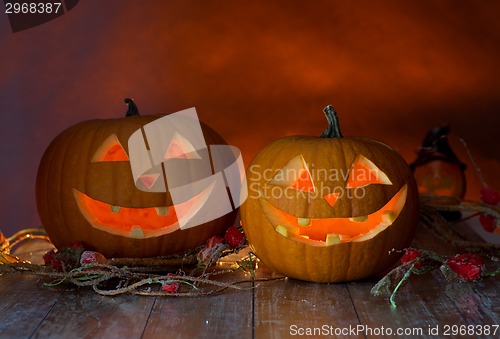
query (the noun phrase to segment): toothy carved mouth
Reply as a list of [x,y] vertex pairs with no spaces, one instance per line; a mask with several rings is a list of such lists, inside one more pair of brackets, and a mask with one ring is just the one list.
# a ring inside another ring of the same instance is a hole
[[89,224],[96,228],[109,233],[140,239],[159,236],[173,232],[179,229],[181,224],[186,222],[180,222],[176,212],[176,208],[183,212],[182,220],[189,219],[200,210],[203,205],[210,194],[209,188],[179,205],[152,207],[134,208],[111,205],[92,198],[76,189],[72,189],[78,206],[82,214]]
[[298,218],[279,209],[263,198],[259,200],[263,211],[268,220],[276,231],[282,235],[296,241],[305,243],[315,246],[329,246],[344,242],[358,242],[370,239],[384,230],[391,225],[398,217],[405,204],[407,193],[407,185],[405,184],[384,206],[377,211],[368,215],[348,218]]

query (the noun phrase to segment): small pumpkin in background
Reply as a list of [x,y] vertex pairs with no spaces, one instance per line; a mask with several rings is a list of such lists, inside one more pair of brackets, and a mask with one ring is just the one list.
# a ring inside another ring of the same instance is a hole
[[294,136],[279,139],[269,144],[256,155],[247,169],[248,197],[241,209],[242,224],[252,250],[267,267],[289,277],[314,282],[338,282],[362,279],[373,275],[386,269],[398,259],[398,255],[391,252],[403,249],[409,245],[415,232],[419,208],[417,187],[408,164],[392,147],[373,139],[358,137],[343,137],[340,131],[337,114],[330,105],[324,111],[328,120],[328,128],[320,137]]
[[[165,167],[157,178],[150,175],[143,176],[141,185],[152,187],[154,181],[164,185],[163,193],[138,189],[134,180],[129,159],[129,146],[127,142],[134,132],[144,130],[144,126],[163,116],[141,116],[132,100],[126,99],[129,108],[124,118],[86,121],[73,126],[64,131],[53,140],[42,157],[38,172],[36,186],[36,201],[41,222],[54,245],[59,248],[67,247],[76,242],[84,243],[88,249],[95,250],[109,258],[116,257],[149,257],[167,255],[181,252],[203,244],[213,235],[222,235],[227,228],[233,224],[236,217],[236,210],[199,226],[181,230],[165,176]],[[167,151],[180,157],[190,157],[182,154],[183,150],[192,148],[185,136],[176,133],[176,142],[171,143],[172,148]],[[204,139],[208,145],[226,145],[225,141],[213,130],[200,122]]]

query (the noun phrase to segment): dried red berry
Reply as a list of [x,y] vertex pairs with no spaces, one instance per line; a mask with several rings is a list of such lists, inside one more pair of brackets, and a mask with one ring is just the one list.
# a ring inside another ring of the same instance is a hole
[[244,234],[240,232],[237,228],[233,227],[229,227],[226,232],[224,238],[229,245],[231,249],[234,249],[243,246],[245,242],[245,238]]
[[58,258],[54,257],[51,262],[51,266],[55,269],[61,272],[63,271],[63,267],[62,260]]
[[496,190],[490,187],[486,187],[481,189],[480,194],[480,200],[484,202],[491,205],[497,205],[500,201],[500,193]]
[[479,220],[482,226],[487,232],[492,233],[494,232],[497,226],[496,223],[497,222],[496,218],[491,215],[483,214],[482,213],[479,217]]
[[81,256],[80,259],[80,263],[81,265],[88,264],[103,264],[107,263],[107,259],[101,253],[93,251],[84,251]]
[[70,247],[70,248],[77,249],[84,249],[84,247],[82,243],[80,242],[75,242],[71,244]]
[[50,265],[54,257],[54,255],[56,252],[54,249],[49,251],[43,255],[44,264],[46,265]]
[[50,251],[44,254],[43,257],[45,265],[50,265],[55,269],[62,272],[63,270],[61,257],[57,254],[58,252],[54,249]]
[[447,260],[445,264],[454,272],[466,281],[475,281],[481,278],[481,274],[483,270],[484,264],[482,257],[474,254],[459,254]]
[[[180,287],[181,283],[181,282],[176,281],[174,282],[164,282],[162,285],[162,290],[167,292],[170,293],[177,293]],[[167,276],[173,276],[170,272]]]
[[206,264],[207,260],[212,264],[211,260],[219,253],[219,256],[223,249],[227,249],[228,245],[224,243],[224,239],[219,236],[213,236],[207,240],[205,247],[200,250],[197,255],[197,259],[200,264],[202,263]]
[[[401,262],[404,264],[411,262],[416,259],[421,257],[421,253],[417,250],[413,248],[410,248],[406,249],[405,253],[401,259]],[[415,264],[414,268],[421,268],[423,264],[421,260]]]
[[221,243],[225,240],[222,237],[218,236],[213,236],[207,240],[205,247],[210,248],[214,247],[216,244]]

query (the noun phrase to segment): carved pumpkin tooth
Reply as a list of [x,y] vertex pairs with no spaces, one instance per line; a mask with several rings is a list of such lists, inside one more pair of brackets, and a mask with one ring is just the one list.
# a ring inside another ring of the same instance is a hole
[[139,226],[134,226],[131,228],[130,235],[133,238],[139,239],[143,239],[145,238],[144,233],[141,227]]
[[396,218],[397,217],[395,212],[390,210],[387,210],[382,213],[382,223],[391,224],[393,223]]
[[297,224],[300,226],[309,226],[310,224],[310,220],[311,222],[310,218],[297,218]]
[[335,245],[340,243],[341,241],[339,234],[332,233],[327,235],[325,240],[326,246],[330,246]]
[[339,234],[339,238],[341,242],[347,242],[352,240],[352,237],[348,235],[343,234]]
[[355,222],[363,222],[367,220],[368,220],[368,216],[366,215],[362,216],[358,216],[349,218],[350,221]]
[[286,237],[290,237],[295,236],[300,234],[299,229],[295,227],[287,227],[282,225],[278,225],[275,229],[277,232]]
[[157,211],[158,216],[165,216],[169,215],[169,208],[167,207],[155,207],[156,213]]
[[[381,142],[369,138],[345,137],[341,133],[338,116],[333,106],[329,105],[323,110],[329,124],[320,137],[302,136],[282,137],[268,144],[260,150],[247,167],[247,184],[253,194],[249,194],[240,211],[243,228],[253,251],[266,266],[287,277],[320,283],[348,282],[363,279],[379,273],[381,268],[391,266],[398,258],[387,255],[387,249],[408,247],[418,222],[418,191],[412,171],[403,157],[394,149]],[[308,190],[306,183],[314,181],[317,190]],[[312,218],[309,222],[296,216],[300,215]],[[284,241],[281,236],[287,237],[290,241]],[[280,235],[272,233],[273,227]]]
[[[40,221],[49,237],[60,244],[69,244],[77,240],[85,240],[86,245],[108,257],[149,257],[166,256],[190,250],[234,224],[240,206],[247,197],[247,185],[241,152],[234,146],[227,145],[219,134],[199,120],[195,107],[165,115],[141,115],[133,100],[127,98],[128,111],[109,119],[83,121],[68,128],[51,142],[40,161],[36,183],[36,197]],[[168,155],[182,158],[195,159],[188,164],[185,159],[171,160],[180,167],[165,166],[163,156],[172,141],[181,147],[175,147]],[[223,204],[213,203],[218,198],[223,200]],[[171,205],[180,202],[178,211]],[[69,143],[64,141],[69,137],[76,137]],[[63,169],[54,176],[54,168]],[[169,206],[154,211],[156,206]],[[181,226],[190,230],[179,232]],[[109,112],[100,115],[115,115]],[[57,187],[56,193],[52,188]]]
[[285,237],[289,237],[290,235],[287,228],[281,225],[277,225],[279,226],[276,226],[275,230],[283,236]]

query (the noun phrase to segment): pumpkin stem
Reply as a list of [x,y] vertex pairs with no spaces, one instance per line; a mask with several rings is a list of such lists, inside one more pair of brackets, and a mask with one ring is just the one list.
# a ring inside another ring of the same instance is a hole
[[126,113],[126,117],[133,116],[138,116],[140,115],[137,107],[133,100],[129,98],[125,98],[124,100],[127,105],[128,103],[128,109]]
[[339,122],[337,113],[333,107],[331,106],[333,105],[329,105],[323,109],[324,112],[326,116],[328,122],[328,126],[326,130],[322,133],[321,138],[343,138],[343,136],[340,130]]

